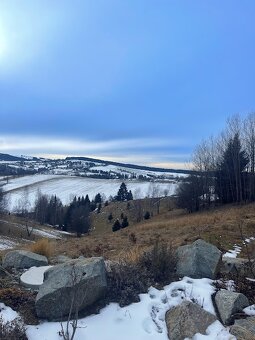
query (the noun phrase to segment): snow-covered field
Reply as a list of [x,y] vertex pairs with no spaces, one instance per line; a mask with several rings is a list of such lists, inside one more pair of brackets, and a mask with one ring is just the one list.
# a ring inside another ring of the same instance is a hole
[[[58,176],[54,175],[29,175],[25,176],[19,177],[13,179],[9,179],[7,184],[6,181],[5,181],[1,183],[0,181],[0,185],[2,185],[3,191],[7,192],[13,190],[20,188],[24,188],[25,187],[33,184],[38,183],[49,180],[53,178],[58,178]],[[4,176],[2,179],[3,180]],[[1,178],[0,180],[1,182]]]
[[170,172],[172,173],[167,172],[151,171],[136,169],[128,168],[124,166],[108,165],[98,165],[90,168],[90,172],[92,170],[103,171],[114,172],[122,174],[134,174],[137,176],[141,175],[145,176],[149,175],[154,176],[163,176],[168,179],[170,179],[176,177],[187,177],[187,175],[180,173]]
[[[179,305],[183,300],[195,301],[207,311],[215,315],[215,313],[211,297],[215,290],[211,279],[193,279],[185,277],[180,281],[174,282],[160,290],[154,288],[150,288],[148,293],[140,295],[140,302],[124,307],[120,307],[117,303],[112,303],[101,310],[99,314],[89,316],[79,320],[75,339],[78,340],[120,340],[118,339],[127,340],[168,340],[167,331],[165,321],[165,314],[170,308]],[[59,333],[61,326],[59,322],[44,322],[35,326],[27,326],[27,336],[29,340],[35,340],[39,339],[48,340],[61,340]],[[224,327],[218,320],[208,327],[207,331],[207,335],[196,334],[192,340],[235,340],[236,338],[229,333],[229,329]],[[4,320],[9,321],[16,318],[18,314],[2,304],[0,304],[1,310],[0,314]],[[63,325],[65,329],[66,324],[64,321]]]
[[[65,205],[67,204],[72,200],[75,195],[80,196],[88,194],[91,199],[98,193],[104,194],[106,198],[116,195],[122,181],[123,180],[111,179],[96,179],[71,176],[43,175],[34,175],[30,176],[26,176],[10,180],[8,184],[3,185],[3,189],[7,194],[8,206],[10,211],[16,211],[20,205],[25,194],[28,196],[31,208],[33,206],[39,190],[44,194],[50,195],[57,195]],[[169,195],[174,194],[176,187],[175,183],[158,182],[154,183],[145,181],[130,180],[126,182],[128,190],[132,190],[134,198],[143,198],[152,194],[152,192],[159,196],[163,196],[166,189]]]

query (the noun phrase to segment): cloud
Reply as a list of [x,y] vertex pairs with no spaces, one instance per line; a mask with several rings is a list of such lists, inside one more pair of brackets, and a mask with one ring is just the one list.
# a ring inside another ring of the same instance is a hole
[[88,156],[90,157],[128,163],[147,164],[152,166],[177,167],[183,167],[183,164],[188,160],[188,155],[184,153],[169,152],[169,157],[162,153],[162,149],[171,149],[183,145],[183,141],[179,140],[169,140],[157,138],[141,138],[123,139],[99,141],[63,138],[56,138],[47,136],[43,137],[33,136],[11,135],[5,135],[0,138],[0,152],[5,153],[9,153],[17,155],[31,155],[52,158],[63,158],[67,156]]

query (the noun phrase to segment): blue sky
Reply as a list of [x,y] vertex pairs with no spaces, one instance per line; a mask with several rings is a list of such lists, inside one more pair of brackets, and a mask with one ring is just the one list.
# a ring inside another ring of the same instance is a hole
[[255,28],[254,24],[255,4],[253,0],[228,0],[222,1],[186,0],[85,0],[0,0],[0,152],[18,154],[49,155],[53,157],[71,155],[83,155],[129,162],[174,167],[183,167],[189,159],[195,145],[202,139],[219,132],[224,126],[226,118],[235,113],[242,115],[254,111],[255,105],[254,87],[255,75]]

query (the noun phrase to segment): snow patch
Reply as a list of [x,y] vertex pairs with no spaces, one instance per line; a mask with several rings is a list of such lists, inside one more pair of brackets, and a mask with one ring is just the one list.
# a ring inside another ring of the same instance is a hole
[[240,246],[236,245],[234,245],[233,250],[230,250],[224,254],[223,253],[223,257],[227,257],[236,258],[241,251],[243,249]]
[[[79,320],[75,340],[84,340],[88,339],[101,340],[103,335],[103,340],[120,340],[128,340],[132,339],[137,340],[168,340],[167,330],[165,322],[165,313],[171,308],[178,305],[185,300],[196,302],[202,307],[209,312],[215,314],[214,308],[212,303],[211,296],[215,290],[210,279],[193,279],[185,277],[180,281],[172,283],[161,290],[151,287],[147,294],[140,294],[141,301],[122,308],[118,304],[113,303],[102,309],[98,315],[92,315]],[[58,333],[61,329],[60,323],[55,322],[44,322],[36,326],[28,326],[27,335],[29,340],[43,339],[52,340],[60,340]],[[225,340],[236,339],[230,335],[228,329],[223,327],[220,322],[216,321],[207,329],[207,335],[196,334],[193,338],[195,340],[209,339],[220,340]],[[67,323],[63,323],[64,327]]]
[[249,306],[243,309],[243,310],[245,313],[246,314],[250,316],[255,316],[255,304],[250,306]]
[[20,276],[20,280],[22,284],[28,287],[32,287],[34,288],[38,287],[38,289],[40,285],[42,285],[44,278],[44,272],[53,266],[42,266],[40,267],[32,267],[25,272]]

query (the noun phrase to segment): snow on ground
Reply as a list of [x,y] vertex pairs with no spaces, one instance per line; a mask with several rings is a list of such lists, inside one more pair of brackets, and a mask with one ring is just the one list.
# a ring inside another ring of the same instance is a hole
[[235,249],[231,250],[230,250],[224,254],[223,253],[223,257],[227,257],[236,258],[239,253],[241,252],[242,248],[240,246],[234,245],[233,248]]
[[9,179],[7,185],[6,182],[3,186],[3,191],[7,192],[13,190],[17,189],[33,184],[42,182],[57,177],[56,175],[49,175],[38,174],[34,175],[29,175],[20,177],[12,178],[14,179]]
[[250,243],[250,242],[255,240],[255,237],[249,237],[251,238],[246,238],[245,241],[246,243]]
[[28,286],[35,286],[39,287],[43,282],[44,278],[44,272],[53,266],[42,266],[40,267],[31,267],[20,276],[20,281],[24,284]]
[[138,169],[132,168],[128,168],[124,166],[108,165],[97,165],[99,166],[90,167],[90,170],[113,172],[124,174],[134,174],[137,176],[141,175],[145,176],[149,175],[154,176],[163,176],[167,178],[172,179],[175,177],[187,177],[187,175],[186,174],[171,172],[167,172],[153,171]]
[[[167,331],[165,321],[165,314],[170,308],[178,305],[184,300],[194,301],[209,312],[215,314],[214,308],[212,303],[211,296],[215,290],[210,279],[193,279],[185,277],[180,281],[171,283],[162,290],[158,290],[155,288],[150,288],[147,294],[140,294],[141,301],[122,308],[117,303],[112,303],[101,310],[99,314],[89,316],[79,320],[75,340],[101,340],[103,336],[104,340],[131,340],[168,340]],[[50,340],[60,340],[61,338],[58,333],[61,329],[60,323],[56,322],[43,322],[39,325],[35,326],[28,326],[27,331],[28,340],[35,340],[39,339]],[[225,340],[236,339],[230,335],[228,329],[223,327],[217,320],[207,329],[207,336],[197,334],[192,338],[195,340]],[[67,323],[63,323],[64,328]]]
[[10,322],[19,317],[18,313],[14,311],[9,307],[5,306],[5,304],[1,303],[0,304],[0,315],[5,323],[8,322]]
[[[223,257],[229,257],[236,258],[241,251],[242,249],[242,247],[235,244],[233,247],[235,249],[231,250],[230,250],[224,254],[223,253]],[[255,237],[249,237],[251,238],[246,238],[243,242],[244,246],[247,243],[249,243],[255,240]]]
[[[39,189],[43,194],[52,195],[57,195],[65,205],[66,204],[70,203],[74,196],[80,196],[88,194],[92,198],[98,193],[104,194],[108,198],[110,195],[115,196],[123,180],[111,179],[98,179],[86,178],[71,176],[57,176],[55,175],[51,176],[47,179],[42,175],[36,175],[32,176],[27,176],[20,178],[18,178],[11,183],[6,185],[3,187],[5,191],[13,190],[7,194],[8,207],[11,212],[17,210],[23,197],[25,192],[24,185],[26,186],[26,190],[31,207],[33,206]],[[169,195],[174,194],[177,184],[164,182],[164,183],[159,182],[155,183],[143,181],[135,181],[126,181],[128,190],[132,190],[133,194],[135,198],[143,198],[150,194],[153,190],[153,186],[159,188],[157,191],[159,197],[164,195],[164,190],[167,190]],[[27,186],[29,184],[29,177],[32,180],[31,185]],[[36,180],[38,176],[40,180]],[[17,179],[18,183],[15,182]]]
[[7,237],[3,236],[1,236],[0,239],[0,250],[12,249],[12,248],[16,247],[18,243],[15,242]]
[[[61,239],[63,235],[74,235],[71,233],[51,228],[45,229],[47,228],[36,229],[38,228],[33,228],[33,233],[42,237],[56,239]],[[16,243],[11,239],[5,236],[1,236],[0,241],[0,249],[5,249],[11,248],[15,247],[18,243]],[[17,228],[21,230],[26,232],[27,228],[26,225],[21,224],[0,219],[0,222],[6,223],[12,225]],[[22,241],[28,242],[28,240],[22,239]],[[2,244],[2,248],[1,247]]]
[[249,306],[243,309],[243,310],[247,315],[251,316],[255,316],[255,304],[250,306]]

